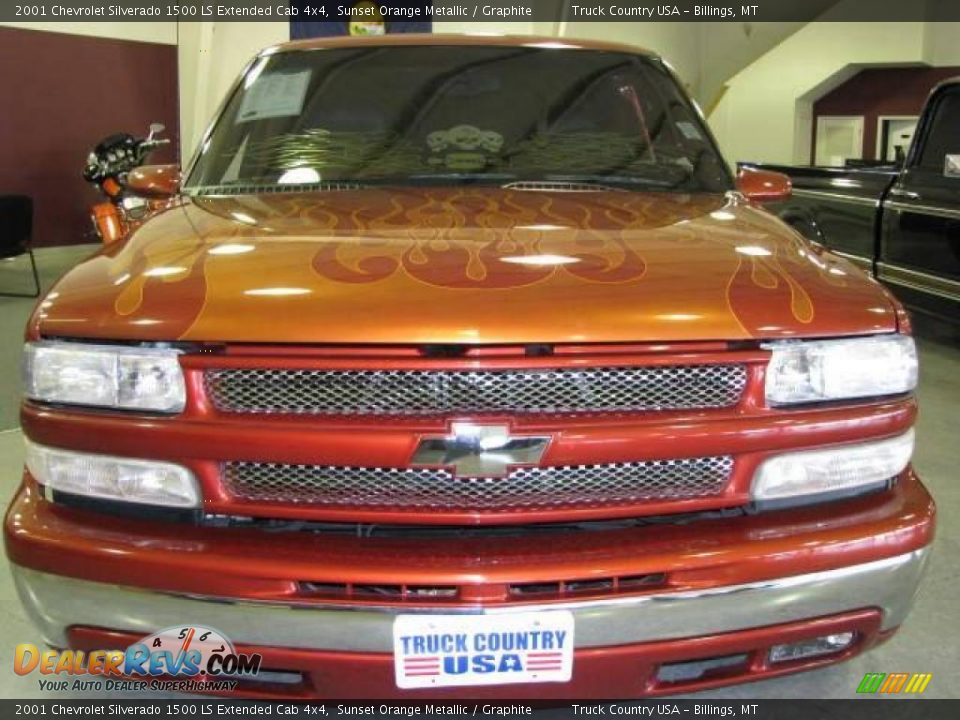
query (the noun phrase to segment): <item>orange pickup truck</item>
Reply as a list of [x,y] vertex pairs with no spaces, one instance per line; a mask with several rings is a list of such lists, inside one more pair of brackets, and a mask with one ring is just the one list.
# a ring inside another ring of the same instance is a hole
[[[844,660],[890,638],[905,619],[922,574],[934,531],[934,503],[911,468],[917,363],[908,317],[890,293],[846,260],[805,239],[761,207],[791,192],[784,176],[755,170],[733,177],[696,108],[662,59],[629,47],[544,39],[395,36],[291,43],[261,52],[244,72],[181,177],[164,167],[142,168],[128,178],[132,191],[171,196],[166,208],[65,275],[39,305],[27,328],[22,424],[27,440],[26,470],[5,522],[6,548],[21,597],[47,645],[75,650],[125,649],[178,626],[183,654],[196,634],[257,663],[221,663],[228,693],[259,698],[401,697],[582,698],[672,694],[776,676]],[[211,663],[192,677],[218,675]]]

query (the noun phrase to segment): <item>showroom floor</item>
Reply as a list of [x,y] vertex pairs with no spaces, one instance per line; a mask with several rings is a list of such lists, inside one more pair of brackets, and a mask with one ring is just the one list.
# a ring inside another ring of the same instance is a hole
[[[753,698],[851,698],[865,672],[933,672],[925,697],[960,697],[960,632],[957,621],[957,599],[960,594],[960,523],[960,484],[956,478],[960,462],[960,443],[957,436],[960,401],[960,340],[954,331],[922,327],[920,400],[921,408],[915,464],[939,504],[939,530],[931,565],[913,612],[902,631],[885,646],[841,666],[787,678],[706,693],[696,697],[735,700]],[[14,493],[21,474],[22,446],[17,417],[19,386],[19,358],[23,328],[34,301],[0,297],[0,493],[5,503]],[[0,668],[11,668],[15,644],[39,640],[23,613],[8,575],[0,573]],[[96,248],[86,246],[40,250],[37,254],[45,289],[68,267]],[[38,689],[36,677],[20,677],[7,670],[0,672],[0,698],[51,697]],[[10,289],[26,279],[28,270],[22,259],[14,262],[0,262],[0,289]]]

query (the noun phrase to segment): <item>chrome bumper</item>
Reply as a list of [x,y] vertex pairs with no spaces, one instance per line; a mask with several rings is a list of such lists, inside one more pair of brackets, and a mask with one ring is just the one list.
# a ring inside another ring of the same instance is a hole
[[[925,566],[929,547],[903,555],[833,570],[712,589],[544,605],[483,608],[457,607],[435,611],[445,614],[503,614],[522,609],[566,609],[574,613],[577,647],[600,647],[717,634],[875,607],[883,611],[882,629],[890,629],[900,625],[908,613]],[[12,565],[15,583],[25,608],[49,645],[67,648],[66,630],[74,624],[147,634],[175,625],[198,624],[216,628],[237,643],[280,647],[363,652],[392,652],[392,624],[396,615],[431,611],[413,608],[236,602],[228,599],[162,593],[68,578]]]

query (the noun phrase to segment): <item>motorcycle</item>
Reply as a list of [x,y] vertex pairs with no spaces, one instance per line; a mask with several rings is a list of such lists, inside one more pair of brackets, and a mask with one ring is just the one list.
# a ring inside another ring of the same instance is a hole
[[130,172],[144,163],[151,153],[159,147],[170,143],[170,139],[157,137],[165,130],[164,124],[154,123],[149,126],[149,134],[144,138],[137,138],[127,133],[114,134],[101,140],[88,155],[86,166],[83,171],[84,179],[97,187],[108,200],[93,205],[91,216],[95,233],[104,244],[111,244],[123,238],[137,225],[169,202],[153,200],[130,193],[127,188],[127,177]]

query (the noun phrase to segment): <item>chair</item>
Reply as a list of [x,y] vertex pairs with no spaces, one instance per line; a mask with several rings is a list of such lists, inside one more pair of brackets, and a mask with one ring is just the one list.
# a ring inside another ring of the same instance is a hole
[[32,235],[33,213],[33,202],[31,197],[22,195],[0,195],[0,260],[9,260],[24,255],[28,255],[31,263],[35,292],[31,293],[8,292],[0,291],[0,296],[13,297],[39,297],[41,290],[40,282],[33,250],[28,246]]

